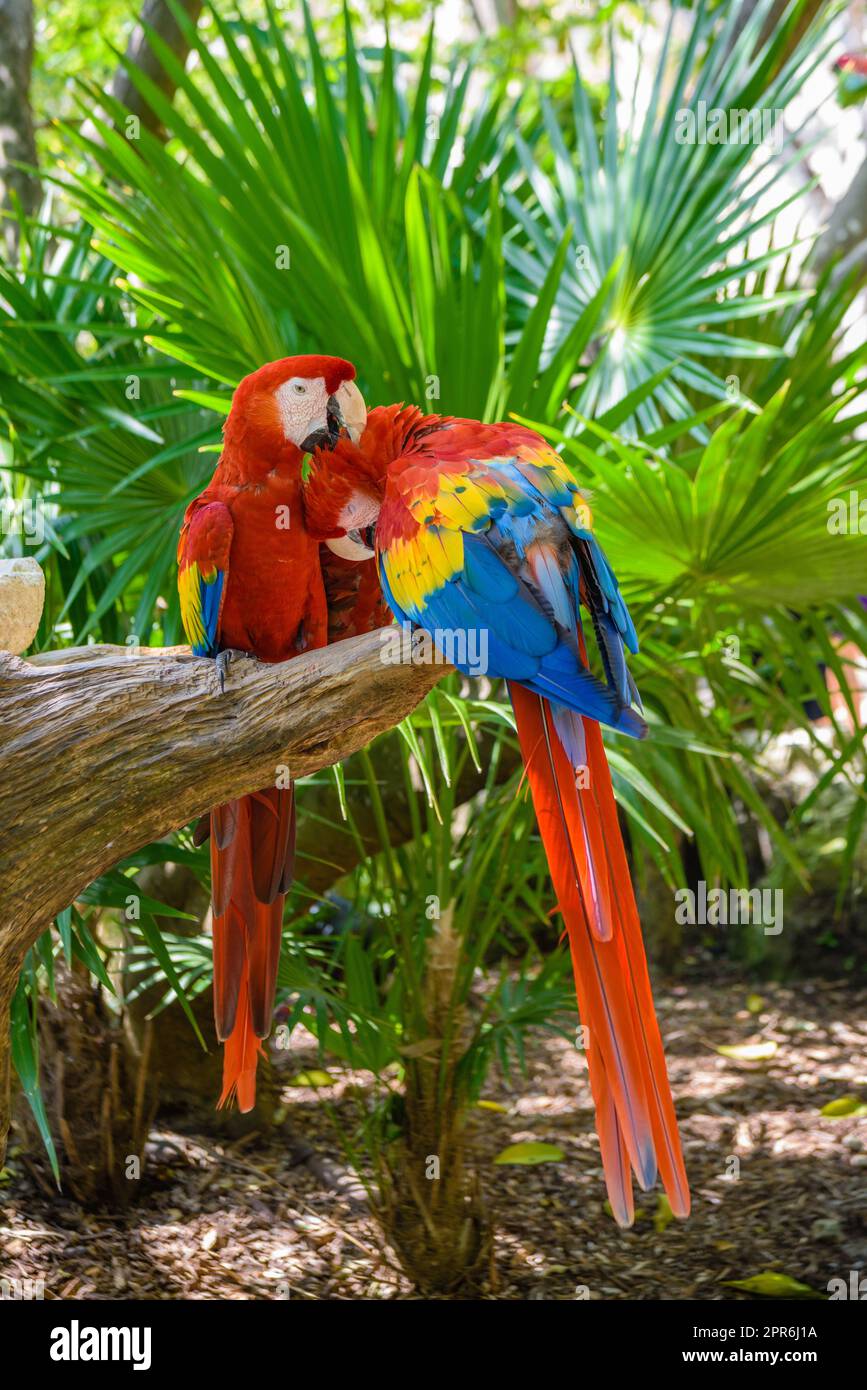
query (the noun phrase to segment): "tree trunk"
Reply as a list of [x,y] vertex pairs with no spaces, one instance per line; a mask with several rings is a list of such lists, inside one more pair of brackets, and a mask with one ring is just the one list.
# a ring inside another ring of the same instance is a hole
[[[53,918],[103,872],[136,849],[184,825],[213,806],[292,776],[306,776],[346,757],[404,718],[449,668],[441,665],[383,664],[379,633],[370,633],[274,666],[243,658],[234,660],[221,695],[213,661],[193,657],[186,648],[136,650],[101,645],[45,654],[27,661],[0,652],[0,706],[4,710],[0,755],[0,822],[5,826],[0,854],[0,1021],[6,1015],[25,953]],[[0,1130],[0,1151],[8,1129],[9,1024],[0,1035]]]
[[[171,100],[175,90],[175,81],[164,70],[150,43],[144,25],[152,29],[168,47],[181,65],[185,65],[189,50],[189,43],[165,0],[144,0],[139,22],[133,31],[126,50],[124,64],[118,68],[112,86],[112,96],[133,114],[138,116],[145,127],[157,133],[162,129],[159,119],[132,82],[126,64],[132,64],[142,72]],[[202,8],[202,0],[179,0],[179,5],[194,26],[197,22]]]
[[[867,274],[867,197],[867,159],[858,169],[847,192],[835,207],[827,227],[817,241],[809,259],[809,266],[818,276],[832,260],[840,259],[834,276],[843,275],[860,263],[863,276]],[[804,0],[799,14],[790,16],[792,27],[780,61],[788,59],[822,9],[822,0]],[[756,45],[755,53],[766,43],[789,10],[789,0],[776,0],[768,15]],[[736,40],[755,11],[757,0],[743,0],[731,42]]]
[[833,275],[842,275],[860,263],[862,278],[867,275],[867,159],[858,169],[847,192],[835,207],[827,227],[816,244],[811,263],[816,272],[821,272],[831,261],[839,258],[839,263]]
[[[17,161],[36,166],[37,157],[30,97],[30,84],[33,58],[34,28],[32,0],[0,0],[0,123],[0,177],[3,183],[3,208],[13,208],[12,194],[16,195],[26,214],[36,211],[40,197],[39,177],[13,167]],[[17,248],[18,227],[13,218],[4,222],[4,236],[9,261],[14,260]]]
[[[63,960],[57,962],[55,977],[57,1000],[41,1000],[38,1020],[41,1093],[57,1143],[64,1188],[86,1207],[120,1209],[137,1197],[145,1165],[145,1147],[156,1104],[156,1092],[148,1042],[136,1058],[124,1046],[120,1022],[106,1006],[103,994],[80,962],[68,968]],[[39,1131],[25,1096],[19,1095],[15,1116],[16,1128],[27,1139],[33,1164],[46,1173],[43,1180],[50,1192],[51,1182]]]
[[379,1170],[379,1200],[373,1209],[405,1272],[422,1293],[440,1295],[459,1291],[474,1293],[491,1270],[492,1234],[477,1175],[467,1160],[466,1131],[469,1099],[458,1074],[469,1032],[463,1006],[454,1002],[455,978],[461,952],[461,940],[451,927],[452,909],[447,909],[428,944],[425,965],[425,1037],[411,1039],[404,1051],[407,1059],[401,1138],[393,1144],[385,1144]]

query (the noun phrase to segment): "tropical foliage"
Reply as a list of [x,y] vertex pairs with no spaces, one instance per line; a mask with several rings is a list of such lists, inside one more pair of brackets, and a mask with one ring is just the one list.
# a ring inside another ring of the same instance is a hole
[[[188,72],[153,38],[177,91],[172,102],[134,68],[130,77],[161,119],[167,139],[148,133],[92,84],[79,91],[90,124],[62,130],[66,159],[38,221],[23,225],[19,265],[0,266],[0,400],[8,493],[43,506],[49,597],[38,643],[136,638],[157,645],[180,638],[173,565],[180,515],[209,473],[234,384],[255,365],[290,352],[324,348],[355,360],[369,400],[411,399],[445,412],[497,418],[510,411],[548,435],[576,470],[635,617],[643,648],[635,668],[654,736],[640,747],[612,739],[611,759],[637,865],[679,884],[691,873],[735,884],[749,881],[758,826],[794,875],[806,875],[797,830],[808,809],[767,797],[765,751],[782,735],[800,738],[820,789],[845,783],[852,805],[838,851],[844,896],[867,808],[863,741],[854,712],[830,708],[824,671],[848,691],[840,638],[867,650],[867,622],[857,597],[867,571],[867,537],[828,530],[829,505],[867,485],[862,386],[867,350],[842,341],[858,282],[811,278],[801,248],[777,244],[778,213],[807,192],[783,193],[802,155],[796,138],[759,155],[749,144],[678,143],[677,115],[699,107],[787,109],[829,50],[827,11],[800,33],[801,0],[766,34],[770,0],[761,0],[744,26],[700,3],[685,31],[676,5],[657,69],[624,91],[614,43],[605,91],[578,75],[513,96],[508,77],[485,70],[485,50],[450,59],[429,36],[420,54],[357,46],[350,17],[324,47],[305,8],[303,44],[270,8],[259,23],[210,10],[205,28],[187,34],[196,60]],[[413,835],[396,840],[368,754],[354,760],[334,791],[353,835],[353,787],[362,787],[377,816],[378,842],[323,900],[292,899],[281,977],[286,1025],[310,1028],[326,1055],[379,1076],[378,1100],[358,1133],[377,1160],[381,1192],[395,1182],[393,1091],[428,1102],[432,1064],[440,1122],[451,1125],[480,1094],[489,1065],[519,1065],[528,1027],[569,1027],[563,958],[539,956],[541,940],[553,941],[548,886],[530,809],[513,770],[514,735],[498,690],[470,693],[453,682],[439,689],[397,735]],[[111,916],[145,860],[135,859],[103,878],[31,955],[17,1007],[16,1064],[38,1108],[32,1002],[59,949],[101,971],[99,921]],[[209,975],[207,938],[171,935],[165,907],[152,900],[123,940],[129,991],[163,981],[163,1003],[203,990]],[[184,836],[151,850],[207,878],[206,861]],[[486,761],[468,804],[455,795],[482,729]],[[432,999],[433,961],[449,988]]]

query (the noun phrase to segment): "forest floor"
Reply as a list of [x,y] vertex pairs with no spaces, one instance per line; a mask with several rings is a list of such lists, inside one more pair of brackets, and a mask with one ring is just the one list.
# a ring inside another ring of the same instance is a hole
[[[494,1299],[726,1299],[750,1297],[730,1284],[769,1272],[792,1279],[827,1298],[829,1281],[867,1272],[867,1118],[822,1116],[821,1107],[853,1093],[867,1102],[867,990],[821,982],[788,986],[760,985],[753,996],[740,984],[690,982],[658,990],[659,1010],[693,1194],[693,1214],[686,1224],[669,1219],[656,1194],[637,1194],[641,1210],[631,1231],[620,1231],[608,1214],[581,1055],[561,1037],[539,1037],[528,1051],[528,1073],[507,1084],[492,1077],[484,1095],[499,1108],[480,1108],[473,1115],[471,1145],[497,1232],[490,1282],[479,1296]],[[44,1280],[45,1298],[144,1299],[379,1299],[415,1297],[388,1249],[383,1249],[358,1184],[343,1167],[337,1125],[354,1125],[359,1078],[328,1068],[335,1083],[326,1090],[292,1086],[284,1089],[285,1119],[268,1135],[229,1140],[159,1128],[152,1133],[138,1201],[121,1214],[88,1213],[69,1198],[48,1197],[14,1154],[6,1171],[0,1211],[0,1278]],[[526,1139],[556,1145],[565,1157],[535,1166],[494,1166],[501,1149]],[[317,1064],[313,1047],[291,1050],[282,1060],[292,1074]],[[721,1055],[717,1048],[763,1043],[763,1060]]]

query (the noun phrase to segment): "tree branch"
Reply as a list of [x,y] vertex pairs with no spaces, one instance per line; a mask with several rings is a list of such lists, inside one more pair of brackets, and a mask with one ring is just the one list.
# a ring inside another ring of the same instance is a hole
[[[229,668],[224,695],[220,693],[213,661],[193,657],[186,648],[136,650],[102,645],[72,649],[23,660],[0,652],[0,706],[4,710],[0,741],[0,903],[0,1028],[26,951],[55,916],[92,881],[120,859],[224,801],[274,783],[283,767],[299,778],[341,760],[405,717],[449,668],[441,665],[384,664],[379,633],[370,633],[274,666],[238,658]],[[8,1028],[0,1033],[0,1166],[8,1113],[2,1099],[8,1070]]]

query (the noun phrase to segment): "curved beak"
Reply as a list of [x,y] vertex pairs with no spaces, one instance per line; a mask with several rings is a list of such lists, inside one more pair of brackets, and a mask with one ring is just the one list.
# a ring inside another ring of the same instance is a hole
[[358,443],[366,425],[367,413],[365,404],[360,392],[353,382],[344,382],[338,391],[328,397],[324,421],[318,421],[299,447],[306,452],[311,452],[315,449],[333,450],[344,431],[353,443]]
[[349,436],[353,443],[358,443],[364,431],[367,420],[367,411],[365,403],[360,391],[353,380],[343,383],[339,389],[337,396],[345,427]]
[[324,420],[316,421],[310,433],[305,437],[300,446],[303,452],[312,453],[315,449],[332,450],[340,437],[341,429],[345,427],[342,415],[336,397],[332,395],[328,399]]
[[347,560],[360,561],[375,558],[375,526],[368,526],[363,531],[351,530],[341,537],[329,539],[325,542],[329,549],[336,555]]

